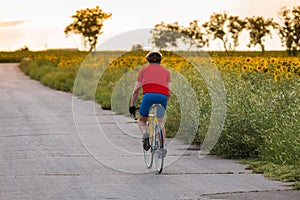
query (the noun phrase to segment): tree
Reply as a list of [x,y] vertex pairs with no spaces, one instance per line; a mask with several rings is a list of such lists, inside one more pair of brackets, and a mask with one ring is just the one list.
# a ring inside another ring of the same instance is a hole
[[178,46],[178,42],[182,35],[179,30],[180,28],[177,21],[172,24],[167,24],[163,22],[159,23],[161,24],[156,24],[154,28],[149,32],[152,34],[151,43],[155,45],[156,47],[160,49],[172,48],[177,48]]
[[235,49],[238,45],[238,39],[240,34],[245,27],[245,22],[242,20],[237,16],[230,16],[225,12],[223,13],[214,13],[214,14],[210,16],[210,21],[207,22],[202,25],[206,30],[207,35],[211,35],[214,40],[218,39],[222,41],[223,45],[224,48],[227,54],[229,54],[228,50],[234,51]]
[[28,46],[26,45],[23,46],[23,47],[18,50],[20,51],[30,51]]
[[283,23],[282,25],[277,27],[279,31],[279,35],[281,40],[282,46],[285,46],[287,51],[290,55],[294,55],[295,57],[298,49],[299,51],[300,47],[300,6],[296,6],[298,7],[293,7],[292,9],[288,9],[285,7],[282,8],[279,14],[281,19]]
[[185,26],[178,30],[187,37],[183,37],[183,41],[186,43],[189,43],[190,45],[189,50],[192,46],[196,46],[196,48],[202,48],[207,45],[208,47],[209,42],[207,38],[205,38],[205,36],[200,27],[198,24],[198,20],[195,20],[189,23],[189,27],[185,28]]
[[131,50],[142,50],[143,48],[144,47],[140,44],[133,44]]
[[265,44],[264,46],[265,38],[265,37],[269,35],[271,37],[272,37],[271,32],[272,28],[274,28],[276,27],[276,23],[273,22],[273,19],[265,19],[261,16],[256,16],[258,17],[253,16],[255,17],[247,18],[246,19],[246,29],[249,30],[250,42],[248,45],[249,49],[252,45],[254,46],[259,45],[263,55],[265,51]]
[[229,23],[227,27],[228,27],[228,30],[231,35],[232,40],[232,45],[231,49],[235,50],[235,48],[239,45],[239,41],[238,40],[241,32],[244,30],[246,23],[244,20],[238,18],[240,17],[236,16],[230,16],[228,19]]
[[152,38],[152,42],[155,46],[161,48],[159,49],[169,48],[174,47],[172,48],[177,48],[180,41],[184,43],[189,44],[189,49],[193,47],[194,46],[197,48],[201,48],[208,44],[208,39],[205,39],[204,34],[205,33],[202,33],[200,28],[198,24],[198,20],[193,20],[195,21],[190,22],[189,27],[185,27],[181,26],[176,22],[169,24],[162,22],[159,24],[155,25],[155,27],[151,32],[153,36]]
[[225,25],[226,22],[228,18],[227,13],[223,12],[225,13],[217,14],[219,13],[214,13],[214,14],[210,16],[210,21],[203,24],[204,29],[205,28],[208,35],[212,35],[214,40],[216,39],[220,39],[223,43],[223,46],[226,52],[228,53],[227,45],[228,39],[226,36],[226,33],[224,29]]
[[84,44],[85,45],[88,43],[90,47],[89,51],[92,51],[96,46],[99,35],[103,33],[101,30],[103,26],[103,21],[106,19],[110,18],[112,14],[108,13],[104,13],[100,8],[101,7],[97,6],[95,8],[89,9],[90,8],[78,10],[75,15],[71,15],[74,20],[72,23],[65,28],[64,33],[68,36],[69,33],[79,34],[82,35]]

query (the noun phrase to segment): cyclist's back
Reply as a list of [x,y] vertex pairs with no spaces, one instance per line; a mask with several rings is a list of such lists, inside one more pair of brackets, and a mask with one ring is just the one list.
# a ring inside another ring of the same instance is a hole
[[168,98],[169,94],[169,88],[168,84],[170,83],[170,74],[168,70],[164,67],[159,64],[155,63],[152,63],[147,66],[141,69],[141,70],[138,76],[137,81],[141,83],[143,90],[143,94],[148,93],[157,93],[166,95]]

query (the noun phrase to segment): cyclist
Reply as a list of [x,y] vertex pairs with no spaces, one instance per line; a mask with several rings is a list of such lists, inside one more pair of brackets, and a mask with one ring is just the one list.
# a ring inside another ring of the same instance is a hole
[[151,106],[154,104],[161,104],[163,108],[158,110],[158,121],[162,128],[164,138],[164,142],[166,137],[166,132],[163,123],[163,119],[167,105],[167,102],[170,95],[171,88],[171,84],[170,73],[164,66],[160,65],[162,58],[162,54],[157,51],[151,51],[147,54],[146,58],[149,64],[141,69],[138,75],[136,83],[132,96],[129,110],[130,114],[135,114],[136,108],[134,105],[138,96],[140,88],[142,87],[143,93],[139,116],[139,127],[143,135],[143,147],[147,152],[150,147],[149,138],[149,134],[147,131],[147,126],[146,124]]

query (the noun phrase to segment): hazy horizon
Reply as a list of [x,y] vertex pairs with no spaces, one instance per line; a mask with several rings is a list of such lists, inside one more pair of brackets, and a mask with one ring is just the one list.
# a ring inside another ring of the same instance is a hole
[[[190,21],[197,20],[201,24],[209,20],[210,15],[214,13],[226,11],[231,15],[237,15],[242,18],[260,15],[269,18],[273,18],[278,22],[278,13],[283,6],[291,7],[299,5],[299,1],[291,0],[270,0],[266,1],[252,0],[225,0],[221,2],[217,0],[206,1],[198,0],[172,1],[168,0],[162,1],[156,0],[152,0],[150,5],[142,1],[136,0],[123,1],[119,0],[103,1],[96,0],[82,1],[77,0],[70,2],[54,0],[50,1],[20,0],[11,0],[9,1],[1,1],[0,6],[0,51],[15,50],[19,49],[26,45],[31,50],[37,50],[69,48],[83,49],[82,41],[79,35],[72,34],[67,38],[63,31],[66,26],[72,22],[71,16],[79,9],[91,8],[98,5],[105,12],[112,13],[112,17],[104,21],[103,34],[99,36],[98,44],[100,46],[108,40],[115,36],[122,35],[132,32],[133,33],[143,29],[151,29],[157,24],[163,21],[167,23],[178,21],[180,25],[187,26]],[[277,34],[273,34],[273,39],[266,39],[266,50],[284,50]],[[259,50],[259,47],[250,49],[246,47],[248,35],[244,32],[240,38],[240,45],[236,50]],[[125,41],[121,41],[115,48],[126,50],[131,48]],[[211,43],[210,50],[222,50],[220,43],[215,41]],[[141,39],[145,45],[148,45],[146,41],[146,35]],[[155,12],[153,12],[151,6],[155,5]],[[135,43],[140,43],[137,39]]]

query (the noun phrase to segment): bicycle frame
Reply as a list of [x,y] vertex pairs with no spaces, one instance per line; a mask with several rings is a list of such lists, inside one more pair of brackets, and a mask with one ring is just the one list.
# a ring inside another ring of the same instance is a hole
[[151,111],[152,109],[152,114],[150,111],[149,113],[147,122],[150,130],[150,134],[156,133],[157,125],[159,125],[159,123],[157,115],[157,109],[163,107],[159,104],[153,104],[150,110]]
[[[163,107],[159,104],[153,104],[151,108],[148,119],[148,124],[150,133],[150,137],[152,142],[151,146],[152,160],[154,155],[155,155],[156,167],[158,173],[161,173],[163,168],[163,164],[164,158],[160,150],[164,148],[164,144],[163,137],[162,128],[159,123],[157,115],[157,109]],[[146,165],[150,168],[151,166],[149,167],[146,162]],[[152,166],[152,162],[151,160],[151,164]]]

